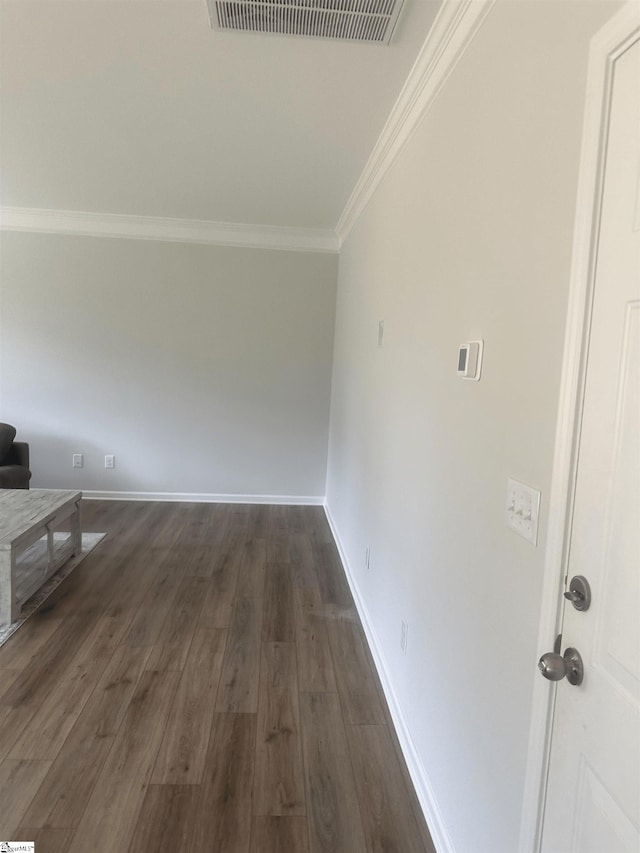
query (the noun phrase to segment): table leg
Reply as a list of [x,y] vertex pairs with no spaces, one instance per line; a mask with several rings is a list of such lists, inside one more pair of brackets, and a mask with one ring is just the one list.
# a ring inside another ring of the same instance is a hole
[[71,537],[72,553],[74,557],[80,555],[82,546],[82,540],[80,522],[80,502],[78,501],[75,505],[75,509],[71,516]]
[[17,620],[20,609],[15,599],[15,565],[16,559],[14,551],[0,551],[0,624],[9,624]]
[[54,535],[52,523],[46,525],[47,535],[47,544],[48,562],[47,567],[45,570],[45,575],[50,575],[53,570],[55,558]]

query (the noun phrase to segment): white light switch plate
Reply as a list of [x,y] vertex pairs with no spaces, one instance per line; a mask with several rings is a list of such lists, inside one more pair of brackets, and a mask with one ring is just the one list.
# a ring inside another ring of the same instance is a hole
[[540,492],[513,479],[509,478],[506,509],[506,525],[531,543],[537,545],[540,498]]

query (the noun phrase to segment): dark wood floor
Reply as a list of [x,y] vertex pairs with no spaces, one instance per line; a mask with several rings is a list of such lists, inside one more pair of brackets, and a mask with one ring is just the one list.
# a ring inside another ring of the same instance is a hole
[[434,850],[407,775],[353,601],[322,508],[231,505],[84,502],[82,529],[110,534],[48,601],[0,650],[0,840],[35,840],[37,853],[100,853],[104,851],[210,853],[358,853],[369,851],[416,853]]

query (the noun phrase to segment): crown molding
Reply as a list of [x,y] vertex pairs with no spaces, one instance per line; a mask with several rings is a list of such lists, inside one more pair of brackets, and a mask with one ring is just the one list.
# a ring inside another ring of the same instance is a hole
[[338,253],[339,249],[339,240],[335,231],[328,229],[313,229],[216,222],[212,221],[96,213],[45,209],[2,207],[0,211],[0,230],[46,233],[204,244],[291,251]]
[[415,63],[396,101],[361,175],[350,196],[336,227],[341,246],[398,155],[407,143],[429,110],[448,77],[475,36],[496,0],[444,0]]
[[338,253],[341,246],[391,166],[427,113],[450,74],[481,26],[496,0],[444,0],[418,57],[399,95],[361,175],[350,196],[335,229],[314,229],[183,219],[30,208],[0,207],[0,230],[164,241],[292,251]]

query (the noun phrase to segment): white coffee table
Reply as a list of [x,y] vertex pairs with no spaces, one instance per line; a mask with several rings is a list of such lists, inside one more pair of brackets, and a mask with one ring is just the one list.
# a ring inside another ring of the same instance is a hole
[[[0,624],[17,621],[23,603],[69,558],[81,552],[81,535],[79,509],[82,493],[78,491],[62,490],[27,490],[9,489],[0,491]],[[42,565],[27,582],[18,584],[17,556],[46,535],[47,544],[46,553]],[[54,531],[69,528],[70,535],[59,545],[54,542]]]

